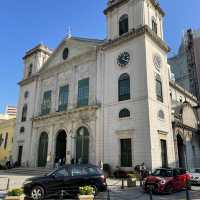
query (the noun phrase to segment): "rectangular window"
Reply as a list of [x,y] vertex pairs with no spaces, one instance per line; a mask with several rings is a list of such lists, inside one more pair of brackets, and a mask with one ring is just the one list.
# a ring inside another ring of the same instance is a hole
[[157,35],[157,24],[153,19],[152,22],[152,29]]
[[7,132],[5,138],[4,149],[8,148],[7,147],[8,139],[8,134]]
[[43,100],[43,101],[41,109],[41,114],[44,115],[49,114],[51,110],[51,91],[46,91],[45,93],[44,91]]
[[32,70],[33,66],[31,63],[28,70],[28,76],[29,78],[32,74]]
[[164,168],[168,167],[168,161],[167,148],[167,144],[166,140],[160,140],[161,146],[161,152],[162,166]]
[[157,100],[161,101],[162,102],[163,102],[163,98],[162,87],[162,82],[161,81],[156,79],[156,90]]
[[0,147],[1,147],[4,141],[3,136],[3,134],[0,134]]
[[131,139],[122,139],[120,140],[121,150],[121,167],[132,167],[132,148]]
[[58,110],[59,112],[66,111],[68,106],[68,102],[69,86],[68,85],[60,87],[59,96],[59,103]]
[[78,107],[85,106],[87,106],[89,101],[89,78],[85,78],[87,79],[79,80],[78,85]]

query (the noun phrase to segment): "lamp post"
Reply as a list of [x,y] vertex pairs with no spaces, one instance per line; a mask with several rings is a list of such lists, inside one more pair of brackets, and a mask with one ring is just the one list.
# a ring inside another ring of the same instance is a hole
[[[69,132],[69,133],[71,140],[71,160],[73,158],[73,154],[72,156],[73,150],[73,144],[72,140],[75,140],[76,142],[77,137],[75,136],[73,136],[73,127],[74,121],[72,121],[72,127]],[[74,160],[76,163],[76,152],[74,152],[74,157],[75,155]]]
[[84,130],[82,127],[80,131],[81,141],[82,139],[81,144],[81,164],[83,162],[83,158],[84,148]]

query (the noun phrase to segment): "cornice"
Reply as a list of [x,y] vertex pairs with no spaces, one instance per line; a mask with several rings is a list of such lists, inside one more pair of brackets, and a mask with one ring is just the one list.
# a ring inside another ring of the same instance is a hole
[[54,73],[55,69],[57,72],[58,68],[62,68],[63,66],[68,64],[69,66],[80,65],[86,62],[95,62],[96,60],[96,51],[92,51],[90,50],[84,53],[85,54],[80,54],[71,58],[67,60],[56,64],[51,66],[48,69],[48,65],[44,66],[43,67],[39,72],[40,76],[46,74],[47,72],[50,73]]
[[39,121],[53,118],[58,117],[71,117],[71,115],[84,112],[90,111],[94,111],[100,108],[100,105],[96,104],[98,105],[93,105],[77,108],[69,110],[64,112],[60,112],[50,113],[49,115],[39,116],[32,118],[32,121],[35,122]]
[[175,120],[177,121],[172,122],[172,124],[173,128],[177,127],[188,130],[188,131],[192,131],[193,132],[198,133],[199,129],[194,128],[184,124],[182,122]]
[[166,52],[169,52],[170,50],[170,49],[167,45],[161,38],[157,36],[157,34],[152,31],[148,25],[144,25],[136,29],[133,29],[127,33],[117,38],[112,40],[108,40],[103,44],[99,46],[100,51],[101,50],[105,50],[111,48],[111,47],[119,45],[124,42],[138,37],[142,35],[146,34],[155,42],[156,42],[159,47]]
[[182,93],[187,97],[191,99],[197,103],[198,105],[198,101],[197,98],[190,93],[190,92],[183,88],[174,81],[171,80],[169,81],[170,85],[171,86],[175,89]]
[[[121,7],[119,6],[123,5],[129,1],[130,0],[119,0],[113,3],[109,3],[107,8],[104,10],[104,14],[107,15],[108,12],[112,11],[116,8]],[[158,3],[154,0],[148,0],[151,2],[155,9],[157,9],[159,12],[163,17],[165,16],[165,12],[163,10],[160,6],[159,3]]]
[[42,52],[50,56],[52,53],[52,51],[45,46],[40,44],[39,45],[30,50],[26,52],[25,56],[23,57],[23,61],[24,60],[29,57],[33,54],[38,52]]
[[35,74],[28,78],[21,80],[23,81],[18,82],[19,85],[22,86],[30,83],[34,81],[35,79],[39,77],[39,76],[38,72],[37,74]]

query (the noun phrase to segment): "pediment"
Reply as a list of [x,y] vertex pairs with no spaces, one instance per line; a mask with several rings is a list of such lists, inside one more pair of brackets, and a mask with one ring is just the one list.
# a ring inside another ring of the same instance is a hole
[[[95,50],[97,46],[103,42],[102,40],[88,39],[82,38],[78,38],[73,37],[69,38],[65,38],[60,44],[53,52],[41,69],[40,72],[45,71],[49,69],[57,66],[87,53],[87,52]],[[66,59],[63,58],[63,53],[65,49],[68,49],[68,55]]]

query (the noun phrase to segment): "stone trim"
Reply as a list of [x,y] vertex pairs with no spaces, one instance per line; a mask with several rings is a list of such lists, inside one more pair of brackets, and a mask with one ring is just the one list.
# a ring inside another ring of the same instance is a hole
[[[108,12],[113,11],[117,6],[117,8],[124,4],[128,2],[130,0],[119,0],[113,3],[109,3],[107,8],[104,10],[104,14],[107,15]],[[151,2],[155,9],[157,9],[159,12],[163,17],[165,16],[165,12],[163,10],[160,6],[159,3],[158,3],[154,0],[148,0]]]
[[198,103],[197,98],[194,96],[188,91],[182,87],[174,81],[170,80],[169,82],[170,86],[184,94],[186,96],[194,101],[196,101],[197,105]]
[[188,130],[189,131],[193,131],[191,132],[198,133],[199,135],[199,130],[192,127],[186,125],[181,122],[177,121],[173,121],[175,122],[172,122],[172,127],[175,128],[177,127]]
[[32,82],[37,78],[39,77],[39,76],[38,72],[37,74],[35,74],[32,76],[28,78],[23,79],[22,81],[18,82],[18,85],[22,86]]
[[115,39],[111,40],[109,40],[103,44],[99,46],[100,51],[101,50],[105,50],[111,48],[111,47],[119,45],[124,42],[138,37],[142,35],[147,34],[160,48],[166,52],[169,52],[170,50],[170,49],[167,45],[161,38],[157,36],[157,34],[152,31],[148,25],[144,25],[136,29],[133,29],[127,33]]
[[91,105],[93,106],[88,106],[72,109],[65,112],[60,112],[50,113],[49,115],[39,116],[32,118],[32,121],[35,122],[42,120],[48,119],[61,116],[68,116],[66,115],[70,116],[70,114],[72,114],[82,112],[94,110],[96,110],[100,108],[100,105]]
[[38,45],[32,49],[26,52],[25,56],[23,57],[23,61],[24,60],[29,57],[33,54],[38,52],[42,52],[48,55],[51,55],[52,51],[45,46],[41,44]]
[[168,135],[168,132],[160,130],[158,130],[158,134],[162,135],[166,135],[164,136]]

